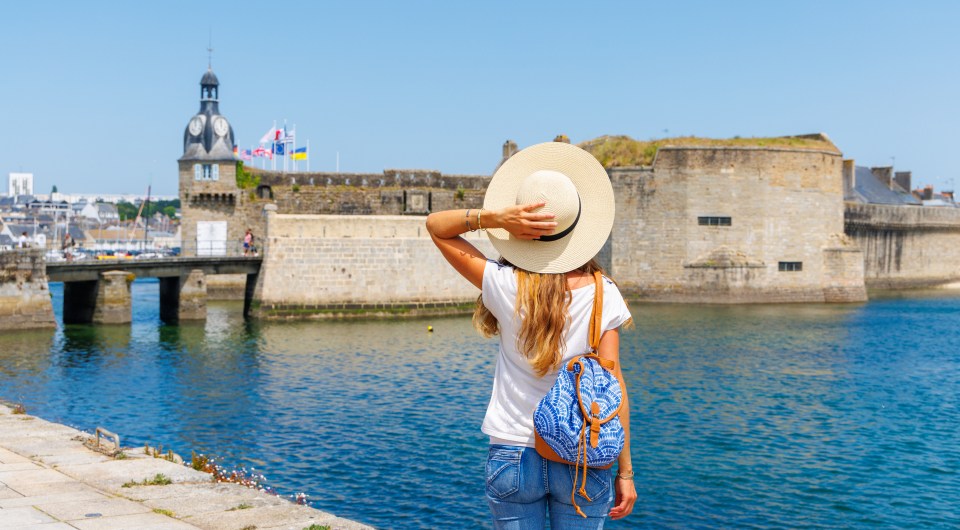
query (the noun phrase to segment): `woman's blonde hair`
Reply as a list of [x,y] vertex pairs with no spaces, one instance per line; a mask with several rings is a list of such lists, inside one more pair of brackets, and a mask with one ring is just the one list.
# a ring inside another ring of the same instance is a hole
[[[517,349],[527,357],[528,361],[536,373],[542,376],[559,365],[564,353],[563,335],[566,328],[569,307],[572,299],[568,287],[565,273],[535,273],[514,267],[517,275],[518,287],[516,306],[516,314],[520,319],[521,325],[517,340]],[[483,335],[489,338],[499,333],[499,324],[495,316],[484,306],[481,295],[478,299],[473,318],[474,327]],[[595,260],[591,260],[577,270],[592,276],[594,272],[603,270]],[[501,263],[510,264],[501,258]]]

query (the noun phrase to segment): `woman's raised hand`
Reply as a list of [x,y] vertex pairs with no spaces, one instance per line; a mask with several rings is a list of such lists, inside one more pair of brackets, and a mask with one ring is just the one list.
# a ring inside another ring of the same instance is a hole
[[496,227],[504,229],[516,238],[529,240],[536,239],[542,236],[552,234],[558,225],[553,219],[556,216],[552,213],[534,211],[544,207],[547,202],[539,202],[520,205],[513,205],[505,207],[496,213]]

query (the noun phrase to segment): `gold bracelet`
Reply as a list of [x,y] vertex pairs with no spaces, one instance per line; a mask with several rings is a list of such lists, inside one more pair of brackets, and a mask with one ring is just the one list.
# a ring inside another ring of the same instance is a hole
[[627,480],[634,480],[634,478],[635,474],[633,470],[623,471],[622,470],[617,472],[616,476],[620,479]]
[[481,220],[481,216],[483,209],[482,207],[478,212],[477,218],[478,230],[484,231],[486,230],[482,227]]
[[469,222],[470,213],[471,209],[468,209],[466,213],[465,219],[465,223],[467,230],[471,232],[475,231],[471,226]]

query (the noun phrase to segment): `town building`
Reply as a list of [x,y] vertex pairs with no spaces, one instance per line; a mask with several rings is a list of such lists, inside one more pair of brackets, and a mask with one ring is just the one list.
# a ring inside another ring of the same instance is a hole
[[10,197],[14,197],[20,195],[33,195],[34,191],[34,177],[32,173],[12,172],[8,174],[8,184],[7,195]]

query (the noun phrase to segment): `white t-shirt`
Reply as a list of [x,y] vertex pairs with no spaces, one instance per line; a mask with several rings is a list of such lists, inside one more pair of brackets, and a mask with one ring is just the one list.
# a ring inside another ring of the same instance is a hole
[[[534,447],[533,414],[537,405],[556,381],[558,370],[554,370],[539,378],[526,358],[517,348],[517,339],[520,329],[520,321],[516,313],[517,281],[515,269],[489,260],[485,268],[482,284],[482,298],[484,304],[498,320],[500,329],[498,355],[491,397],[482,426],[482,432],[490,436],[491,443],[520,446]],[[572,297],[567,329],[563,338],[565,345],[562,364],[575,357],[589,351],[589,322],[592,311],[595,291],[594,282],[570,292]],[[604,332],[619,327],[632,317],[621,294],[613,282],[604,277],[602,328]]]

